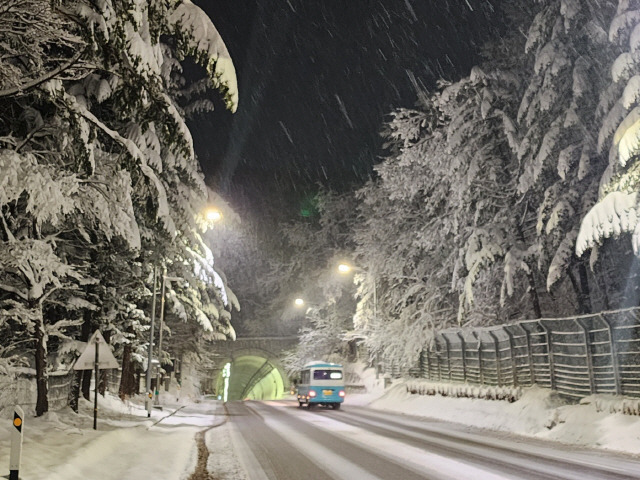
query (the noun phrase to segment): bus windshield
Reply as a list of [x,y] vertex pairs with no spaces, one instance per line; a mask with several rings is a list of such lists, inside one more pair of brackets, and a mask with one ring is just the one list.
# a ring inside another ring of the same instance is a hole
[[338,370],[326,370],[315,370],[313,374],[314,380],[338,380],[343,378],[342,371]]

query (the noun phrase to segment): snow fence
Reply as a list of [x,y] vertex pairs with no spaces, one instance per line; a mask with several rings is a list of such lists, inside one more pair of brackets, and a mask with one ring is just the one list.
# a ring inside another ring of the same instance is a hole
[[421,352],[418,366],[408,371],[403,371],[391,362],[385,362],[385,374],[395,377],[408,374],[412,376],[434,381],[473,384],[484,386],[507,386],[516,387],[536,385],[553,389],[563,396],[576,399],[595,394],[612,394],[640,398],[640,307],[558,319],[543,319],[523,321],[508,325],[469,330],[465,329],[445,330],[437,333],[432,344]]

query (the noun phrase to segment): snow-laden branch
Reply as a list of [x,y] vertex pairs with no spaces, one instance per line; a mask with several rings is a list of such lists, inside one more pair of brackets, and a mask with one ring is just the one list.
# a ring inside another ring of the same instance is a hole
[[72,67],[80,58],[84,54],[84,49],[72,57],[69,61],[55,69],[45,74],[40,77],[11,88],[0,90],[0,98],[1,98],[24,92],[38,86],[55,77],[59,74]]
[[175,232],[174,224],[169,214],[169,209],[166,192],[164,186],[151,167],[149,166],[143,153],[136,144],[132,140],[125,138],[116,131],[110,128],[101,121],[84,106],[77,102],[75,98],[63,91],[63,96],[69,105],[70,109],[93,124],[112,139],[124,147],[131,156],[138,161],[142,172],[153,184],[157,192],[158,206],[157,216],[164,221],[166,229],[172,234]]
[[639,215],[637,207],[638,192],[628,193],[615,191],[608,194],[590,210],[582,221],[576,242],[576,253],[579,257],[587,250],[599,244],[605,239],[618,236],[623,233],[633,232],[633,246],[635,254],[638,255],[640,241],[638,227],[638,219]]
[[225,44],[217,30],[207,15],[197,6],[188,0],[183,0],[168,17],[169,26],[173,28],[173,33],[184,42],[188,54],[194,54],[196,58],[206,69],[215,87],[221,90],[224,95],[227,108],[233,112],[237,110],[238,100],[238,91],[236,73],[232,60]]

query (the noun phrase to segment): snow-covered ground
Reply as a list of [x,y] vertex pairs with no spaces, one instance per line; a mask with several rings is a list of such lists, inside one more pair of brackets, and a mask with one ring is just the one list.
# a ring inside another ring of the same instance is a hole
[[[104,480],[131,478],[152,478],[156,480],[187,480],[197,464],[196,433],[208,429],[204,437],[210,451],[208,470],[221,478],[240,480],[246,477],[234,453],[234,429],[225,419],[221,405],[184,398],[179,404],[173,396],[166,395],[161,402],[166,406],[162,411],[154,410],[150,419],[141,405],[134,403],[123,403],[113,396],[100,397],[98,431],[92,429],[93,404],[83,401],[79,416],[68,409],[36,418],[26,415],[21,478],[25,480],[62,480],[94,478]],[[596,447],[640,455],[640,416],[609,413],[619,408],[622,401],[603,396],[591,396],[578,405],[568,405],[552,392],[537,388],[523,389],[519,400],[512,402],[411,394],[407,392],[416,380],[396,380],[385,390],[383,378],[377,379],[369,371],[361,373],[369,393],[348,395],[344,408],[359,406],[439,419],[458,423],[583,446]],[[5,410],[0,421],[0,476],[8,474],[12,411]]]
[[[519,400],[513,402],[467,398],[453,398],[448,396],[411,394],[407,391],[422,383],[437,387],[436,383],[413,380],[395,380],[385,391],[383,378],[376,380],[372,370],[361,371],[362,382],[367,386],[367,395],[349,395],[345,405],[365,405],[371,408],[438,419],[488,429],[551,440],[564,443],[610,450],[640,455],[640,418],[637,411],[640,400],[602,395],[593,395],[585,398],[578,404],[570,404],[548,389],[533,387],[521,389]],[[636,416],[619,413],[626,410],[636,411]]]
[[[93,404],[83,400],[77,415],[69,409],[59,412],[50,412],[39,418],[33,418],[33,412],[25,415],[24,438],[20,476],[22,480],[61,480],[82,479],[119,480],[131,478],[152,478],[156,480],[186,480],[194,470],[197,460],[197,452],[195,446],[195,434],[224,418],[224,411],[212,412],[212,404],[185,402],[181,405],[174,403],[161,410],[154,410],[150,419],[142,406],[134,403],[122,403],[118,398],[108,394],[105,398],[99,397],[98,431],[93,430]],[[0,476],[8,474],[12,411],[5,410],[0,421]]]

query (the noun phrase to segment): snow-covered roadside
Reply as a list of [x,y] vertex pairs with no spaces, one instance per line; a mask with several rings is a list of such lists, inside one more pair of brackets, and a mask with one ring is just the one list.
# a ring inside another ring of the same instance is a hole
[[[154,410],[150,419],[142,405],[134,403],[122,403],[119,399],[108,394],[105,398],[99,397],[98,431],[93,431],[93,403],[82,401],[78,416],[68,409],[60,412],[49,413],[38,419],[26,414],[24,429],[24,441],[20,477],[25,480],[62,480],[96,478],[103,480],[120,480],[124,478],[152,478],[156,480],[186,480],[194,470],[196,462],[195,433],[216,422],[210,403],[190,403],[176,412],[182,405],[164,403],[164,411]],[[6,411],[0,421],[0,476],[8,473],[10,444],[11,419]],[[162,416],[167,418],[154,425]]]
[[206,441],[209,452],[209,458],[207,464],[208,471],[216,478],[238,480],[248,480],[246,472],[238,458],[234,441],[231,431],[232,427],[228,422],[220,426],[207,432],[206,437]]
[[371,385],[369,393],[362,395],[350,395],[346,403],[353,405],[367,405],[371,408],[431,418],[488,429],[551,440],[569,444],[605,449],[638,455],[640,454],[640,416],[609,413],[624,401],[604,395],[594,395],[586,398],[579,404],[569,404],[552,391],[535,387],[523,388],[521,397],[515,402],[500,401],[412,394],[407,391],[407,384],[416,380],[397,380],[385,391],[381,381],[372,382],[370,374],[363,376],[363,380]]

